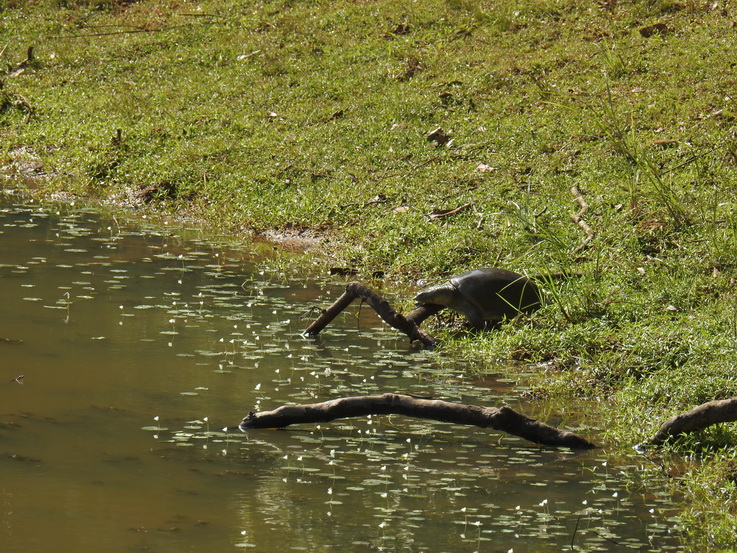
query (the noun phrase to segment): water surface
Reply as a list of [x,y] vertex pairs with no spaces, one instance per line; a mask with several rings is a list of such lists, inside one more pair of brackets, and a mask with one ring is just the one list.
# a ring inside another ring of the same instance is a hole
[[[234,428],[248,411],[272,409],[289,402],[317,402],[339,396],[399,392],[493,406],[506,401],[525,412],[512,383],[497,375],[470,375],[434,354],[414,348],[366,309],[339,318],[315,341],[299,336],[311,319],[301,318],[310,306],[329,304],[341,291],[340,282],[288,282],[284,276],[256,267],[259,253],[254,246],[226,247],[193,231],[176,231],[104,215],[73,205],[42,205],[2,199],[0,209],[0,552],[17,553],[137,552],[318,551],[544,552],[549,551],[677,551],[672,502],[665,489],[643,489],[633,484],[636,458],[613,465],[601,450],[583,453],[538,446],[492,431],[389,416],[243,433]],[[554,424],[578,423],[560,418]]]

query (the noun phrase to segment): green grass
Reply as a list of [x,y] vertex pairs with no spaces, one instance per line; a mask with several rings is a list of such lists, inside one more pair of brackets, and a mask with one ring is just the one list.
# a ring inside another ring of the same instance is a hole
[[[306,230],[328,237],[320,265],[355,267],[363,279],[380,270],[405,290],[420,276],[429,280],[490,264],[535,275],[571,273],[577,276],[547,284],[549,303],[543,310],[496,333],[467,336],[442,332],[447,353],[497,366],[510,358],[534,365],[533,391],[544,397],[598,399],[609,446],[626,448],[653,433],[662,420],[699,402],[737,395],[735,340],[737,336],[737,141],[734,16],[731,5],[688,1],[623,1],[600,8],[595,2],[517,0],[511,3],[457,0],[417,2],[154,0],[126,3],[109,0],[40,0],[32,5],[16,1],[1,2],[0,67],[16,66],[34,45],[36,58],[22,74],[5,76],[0,99],[0,165],[4,174],[33,183],[39,194],[66,193],[126,203],[197,219],[221,230]],[[730,447],[737,435],[730,427],[671,446],[677,454],[698,450],[700,460],[677,485],[691,492],[683,517],[694,522],[688,541],[694,551],[727,551],[736,520],[723,495],[703,492],[709,474],[726,475],[727,455],[694,445],[700,438]],[[578,186],[590,208],[583,216],[596,235],[588,247],[577,252],[586,235],[569,217],[580,209],[570,189]],[[471,205],[453,216],[430,219],[431,212]],[[639,30],[657,22],[668,30],[645,38]],[[439,126],[450,139],[443,146],[427,138]]]

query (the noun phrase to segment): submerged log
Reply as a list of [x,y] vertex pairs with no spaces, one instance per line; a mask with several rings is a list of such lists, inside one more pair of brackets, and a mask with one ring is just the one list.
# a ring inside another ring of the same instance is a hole
[[426,305],[416,308],[406,317],[395,311],[387,301],[376,292],[359,282],[351,282],[346,285],[346,291],[304,331],[305,335],[314,337],[322,330],[341,312],[356,299],[360,299],[372,307],[387,324],[407,335],[411,341],[418,340],[426,346],[433,346],[437,343],[430,335],[420,329],[418,325],[427,318],[441,310],[443,306]]
[[711,401],[697,406],[686,412],[673,416],[661,425],[659,429],[649,441],[650,445],[661,445],[667,441],[684,434],[700,430],[712,425],[723,422],[732,422],[737,421],[737,397],[727,399]]
[[299,423],[322,423],[341,418],[356,417],[378,414],[396,414],[458,424],[471,425],[503,431],[542,445],[562,446],[574,449],[589,449],[596,446],[579,435],[564,430],[560,430],[525,416],[508,407],[481,407],[472,405],[452,403],[440,400],[426,399],[405,395],[387,393],[382,395],[347,397],[314,404],[288,405],[280,407],[274,410],[248,414],[239,425],[242,430],[262,428],[280,428]]

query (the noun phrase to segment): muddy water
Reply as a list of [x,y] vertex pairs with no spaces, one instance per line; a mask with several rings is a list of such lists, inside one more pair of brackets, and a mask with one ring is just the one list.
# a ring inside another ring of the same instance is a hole
[[678,550],[671,499],[663,489],[638,488],[633,469],[640,460],[611,462],[600,450],[583,454],[535,446],[491,431],[392,417],[378,417],[277,431],[238,432],[235,426],[249,410],[272,409],[286,402],[313,402],[337,396],[395,391],[488,405],[517,401],[509,383],[492,375],[467,375],[428,352],[417,351],[365,310],[338,319],[317,342],[300,337],[305,306],[329,303],[341,287],[325,282],[287,284],[278,275],[255,271],[255,249],[220,247],[197,235],[124,222],[73,206],[42,206],[0,199],[0,552],[15,553],[137,552],[320,551],[544,552],[549,551]]

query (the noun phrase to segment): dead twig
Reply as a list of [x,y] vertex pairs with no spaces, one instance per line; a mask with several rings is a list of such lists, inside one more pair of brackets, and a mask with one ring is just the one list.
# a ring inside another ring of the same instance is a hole
[[[34,55],[34,46],[29,46],[27,52],[27,57],[22,61],[18,63],[14,66],[10,66],[7,76],[10,77],[15,77],[20,75],[25,72],[26,69],[33,64],[35,60]],[[3,48],[3,52],[6,50]]]
[[12,100],[14,106],[21,106],[25,108],[27,113],[24,122],[28,123],[33,115],[34,109],[33,107],[27,99],[21,95],[16,93],[14,101]]
[[577,246],[573,251],[573,253],[577,253],[586,248],[594,237],[595,233],[583,218],[589,209],[589,205],[585,200],[581,191],[575,184],[571,189],[571,193],[573,194],[575,201],[579,204],[580,208],[578,212],[571,215],[571,220],[580,227],[586,236],[582,243]]
[[155,28],[150,28],[130,26],[134,28],[121,30],[107,31],[94,33],[67,35],[58,35],[47,37],[51,39],[69,39],[88,38],[110,36],[126,34],[151,33],[161,32],[173,29],[182,26],[180,25],[173,25],[175,26],[170,26]]
[[429,219],[432,220],[439,219],[444,217],[451,216],[463,211],[472,207],[472,204],[468,203],[455,208],[447,210],[438,210],[434,211],[429,215]]
[[26,110],[26,115],[24,123],[28,123],[33,115],[34,109],[28,100],[22,95],[15,93],[8,93],[2,90],[2,82],[0,82],[0,109],[3,109],[7,107],[22,108]]

